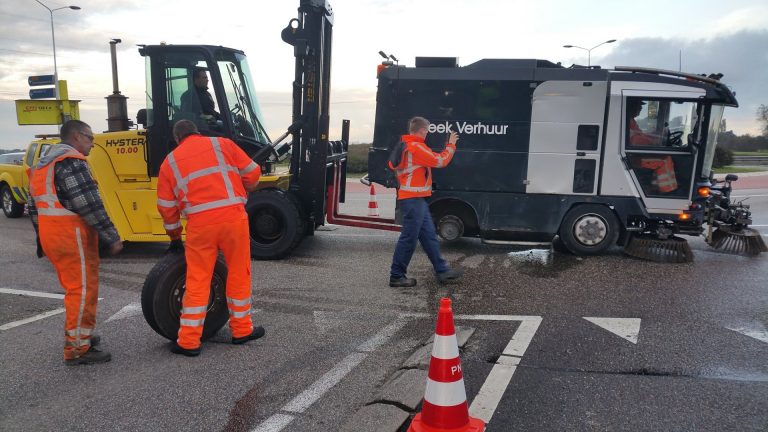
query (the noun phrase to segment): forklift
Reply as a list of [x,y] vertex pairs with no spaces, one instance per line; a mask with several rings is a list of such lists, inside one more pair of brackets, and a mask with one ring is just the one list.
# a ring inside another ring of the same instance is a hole
[[[328,136],[333,12],[327,0],[300,0],[297,18],[291,19],[280,37],[294,49],[295,69],[293,88],[292,123],[282,136],[273,141],[267,136],[250,76],[246,57],[243,51],[217,46],[165,45],[142,46],[138,52],[147,59],[147,108],[139,112],[139,122],[146,125],[145,157],[150,177],[155,183],[162,162],[175,145],[172,135],[172,126],[181,119],[195,121],[202,135],[230,138],[261,166],[262,172],[258,190],[249,194],[245,209],[249,217],[251,254],[254,259],[279,259],[285,257],[308,235],[327,222],[331,223],[397,230],[393,224],[358,216],[339,214],[338,203],[344,202],[350,122],[344,119],[340,141],[330,141]],[[174,341],[178,333],[181,304],[185,288],[186,265],[183,253],[168,253],[155,265],[146,278],[141,295],[142,311],[147,322],[157,333]],[[225,291],[227,271],[221,256],[215,266],[211,286],[210,299],[203,332],[203,340],[213,335],[229,320]],[[182,96],[192,88],[195,71],[201,69],[210,74],[211,89],[219,109],[218,116],[191,114],[183,107]],[[283,170],[281,161],[290,161],[288,172]]]

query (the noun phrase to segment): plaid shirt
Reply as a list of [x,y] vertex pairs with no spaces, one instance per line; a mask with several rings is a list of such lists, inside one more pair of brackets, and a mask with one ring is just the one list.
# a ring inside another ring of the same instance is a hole
[[[87,162],[79,159],[67,158],[56,163],[54,169],[54,184],[58,198],[63,207],[77,214],[90,226],[98,231],[100,239],[108,246],[120,240],[118,232],[107,214],[100,196],[97,185],[92,176]],[[37,229],[37,210],[33,199],[29,200],[28,206],[30,215]]]

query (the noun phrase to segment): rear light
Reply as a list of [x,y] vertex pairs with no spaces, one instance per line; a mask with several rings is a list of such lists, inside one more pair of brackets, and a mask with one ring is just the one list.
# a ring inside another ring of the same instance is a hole
[[678,219],[682,221],[687,221],[691,219],[691,215],[688,213],[681,213],[680,215],[679,213]]
[[711,192],[709,187],[705,186],[697,188],[697,193],[700,198],[701,197],[705,198],[710,196]]
[[378,78],[381,73],[388,65],[384,64],[380,64],[377,66],[377,70],[376,77]]

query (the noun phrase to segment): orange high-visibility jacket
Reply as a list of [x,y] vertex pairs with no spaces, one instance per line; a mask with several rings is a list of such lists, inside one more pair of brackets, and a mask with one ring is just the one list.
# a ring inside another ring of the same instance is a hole
[[412,135],[403,135],[401,139],[406,145],[399,165],[393,168],[390,162],[390,168],[395,170],[399,185],[398,194],[398,200],[420,197],[429,197],[432,193],[432,187],[431,168],[441,168],[447,166],[453,158],[456,148],[455,144],[447,143],[445,149],[440,153],[433,152],[424,142],[423,138]]
[[188,136],[170,153],[161,166],[158,181],[158,193],[157,207],[163,219],[166,231],[181,228],[180,215],[185,215],[189,221],[195,220],[199,225],[237,219],[242,216],[247,197],[245,186],[257,185],[261,172],[260,167],[251,159],[231,140],[219,137],[206,137],[198,134]]
[[[641,168],[651,169],[655,172],[653,180],[660,192],[665,193],[674,191],[678,188],[674,168],[674,163],[670,155],[663,158],[642,158],[640,161]],[[642,132],[634,119],[630,119],[630,144],[635,145],[659,145],[658,139]]]

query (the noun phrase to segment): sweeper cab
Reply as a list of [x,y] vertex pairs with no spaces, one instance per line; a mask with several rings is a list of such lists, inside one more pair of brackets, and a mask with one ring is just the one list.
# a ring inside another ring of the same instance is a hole
[[752,218],[748,206],[730,200],[731,183],[738,178],[731,174],[722,184],[713,179],[712,165],[724,108],[739,106],[733,92],[714,75],[706,76],[637,67],[618,67],[609,70],[596,67],[566,67],[543,60],[485,59],[460,68],[456,58],[420,57],[412,68],[385,62],[379,66],[376,118],[373,144],[369,154],[369,180],[393,188],[396,180],[386,164],[390,151],[406,131],[408,119],[420,115],[432,121],[426,143],[435,151],[443,150],[448,133],[455,130],[460,136],[457,152],[448,168],[433,170],[432,214],[442,238],[478,237],[489,242],[553,242],[578,255],[598,254],[617,243],[632,256],[659,261],[691,261],[692,253],[682,236],[705,236],[711,246],[731,252],[754,255],[767,250],[761,236],[749,227]]

